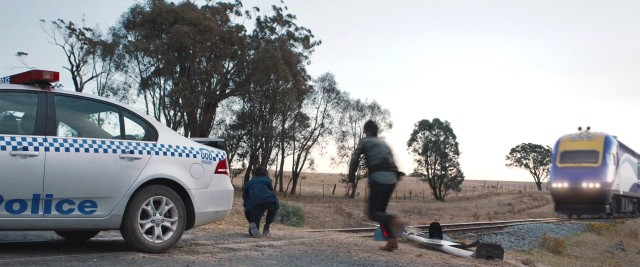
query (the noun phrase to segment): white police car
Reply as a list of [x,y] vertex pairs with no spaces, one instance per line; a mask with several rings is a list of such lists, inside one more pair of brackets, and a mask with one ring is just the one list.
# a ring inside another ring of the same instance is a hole
[[102,230],[119,229],[126,242],[135,249],[153,253],[163,252],[177,243],[185,230],[224,219],[232,208],[233,190],[227,165],[226,154],[223,150],[199,144],[180,135],[154,119],[127,106],[101,97],[66,91],[53,90],[49,83],[58,81],[58,72],[33,70],[0,79],[0,230],[53,230],[62,237],[72,240],[84,240],[92,238]]

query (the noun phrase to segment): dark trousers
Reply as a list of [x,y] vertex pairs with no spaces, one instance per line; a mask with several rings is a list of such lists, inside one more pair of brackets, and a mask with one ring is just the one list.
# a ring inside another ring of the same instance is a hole
[[379,223],[383,232],[383,235],[387,238],[396,238],[390,226],[391,222],[395,217],[393,215],[386,213],[386,211],[389,201],[396,186],[396,184],[383,184],[374,182],[370,182],[369,185],[370,189],[370,193],[368,201],[368,215],[370,219]]
[[260,228],[260,222],[263,215],[266,210],[267,214],[265,220],[265,224],[264,229],[269,229],[269,225],[274,221],[278,210],[278,205],[274,202],[270,203],[266,203],[258,204],[253,207],[249,210],[245,212],[245,216],[249,223],[255,223],[258,229]]

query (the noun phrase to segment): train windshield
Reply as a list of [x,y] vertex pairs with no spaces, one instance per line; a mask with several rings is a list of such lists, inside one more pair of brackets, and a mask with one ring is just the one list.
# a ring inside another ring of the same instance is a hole
[[567,151],[562,151],[560,155],[559,164],[597,164],[599,161],[599,151],[593,150],[569,150]]

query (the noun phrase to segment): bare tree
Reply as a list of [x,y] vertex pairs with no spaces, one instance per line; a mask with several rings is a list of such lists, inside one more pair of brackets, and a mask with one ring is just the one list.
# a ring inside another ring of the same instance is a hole
[[306,166],[310,166],[313,161],[312,153],[318,146],[322,140],[332,135],[336,127],[336,123],[345,103],[346,95],[339,90],[334,76],[329,72],[320,76],[316,81],[315,88],[306,101],[303,110],[295,121],[292,131],[294,136],[291,149],[293,157],[292,164],[292,184],[290,194],[295,195],[299,177]]
[[88,27],[84,26],[85,20],[82,18],[82,23],[79,27],[72,21],[65,21],[61,19],[57,19],[48,23],[44,20],[40,20],[42,30],[47,36],[47,40],[52,44],[59,47],[63,50],[67,60],[68,66],[62,66],[70,72],[73,83],[76,92],[83,92],[87,84],[98,77],[101,73],[94,73],[91,68],[98,51],[97,44],[99,43],[93,37],[94,30]]

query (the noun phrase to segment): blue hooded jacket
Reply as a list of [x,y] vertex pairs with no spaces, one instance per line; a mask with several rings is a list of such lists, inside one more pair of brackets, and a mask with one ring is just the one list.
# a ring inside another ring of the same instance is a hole
[[251,179],[244,185],[243,192],[243,206],[245,211],[251,210],[255,205],[266,203],[278,203],[277,197],[273,189],[272,183],[270,178],[265,176],[256,176]]

